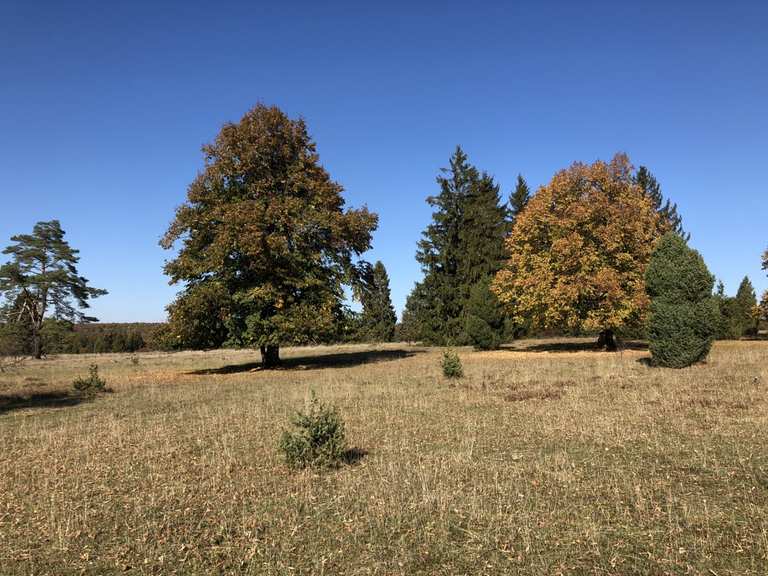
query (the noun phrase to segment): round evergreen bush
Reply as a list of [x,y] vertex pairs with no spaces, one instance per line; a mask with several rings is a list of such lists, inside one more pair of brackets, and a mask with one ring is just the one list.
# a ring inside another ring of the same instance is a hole
[[718,327],[719,315],[717,303],[712,294],[714,279],[699,253],[687,246],[685,240],[671,231],[661,239],[650,260],[646,273],[646,288],[651,301],[650,315],[648,328],[649,346],[654,365],[681,368],[705,360],[710,350]]

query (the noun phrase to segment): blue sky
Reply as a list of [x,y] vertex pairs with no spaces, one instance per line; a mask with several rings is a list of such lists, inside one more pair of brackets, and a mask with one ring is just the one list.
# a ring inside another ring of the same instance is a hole
[[399,311],[421,271],[414,258],[416,243],[431,217],[425,198],[436,191],[435,176],[459,143],[478,167],[494,174],[507,194],[521,172],[534,189],[575,160],[609,159],[617,150],[627,152],[634,163],[647,165],[680,209],[695,246],[732,294],[745,274],[760,292],[768,287],[759,256],[768,244],[768,32],[768,2],[383,2],[378,4],[359,2],[8,2],[0,0],[0,244],[41,220],[60,219],[72,246],[81,249],[81,273],[111,294],[93,302],[93,313],[104,321],[157,321],[175,292],[161,272],[167,253],[156,244],[202,163],[201,149],[226,121],[238,120],[256,102],[278,105],[290,115],[305,117],[325,166],[343,186],[350,206],[366,204],[381,217],[368,260],[382,259],[390,272],[394,302]]

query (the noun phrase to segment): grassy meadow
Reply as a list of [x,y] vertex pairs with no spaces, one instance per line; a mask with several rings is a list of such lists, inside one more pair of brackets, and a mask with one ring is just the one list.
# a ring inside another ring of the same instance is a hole
[[[29,363],[0,375],[0,575],[205,574],[325,575],[500,574],[652,574],[763,575],[768,573],[768,342],[717,342],[708,364],[677,371],[649,368],[642,347],[612,354],[591,351],[586,340],[531,340],[492,353],[459,349],[466,377],[452,383],[440,371],[441,350],[403,345],[314,347],[283,350],[284,369],[260,372],[257,351],[227,351],[63,356]],[[337,470],[290,472],[275,448],[292,412],[305,404],[312,388],[323,401],[338,405],[346,423],[350,461]],[[85,402],[69,393],[73,378],[86,375],[89,363],[96,363],[112,391]]]

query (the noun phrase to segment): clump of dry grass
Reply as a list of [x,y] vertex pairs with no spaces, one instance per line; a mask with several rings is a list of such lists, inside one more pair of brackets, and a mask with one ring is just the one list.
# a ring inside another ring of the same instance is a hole
[[[243,351],[143,355],[136,366],[128,355],[99,356],[100,371],[116,392],[88,402],[55,401],[95,357],[65,357],[29,364],[0,378],[0,574],[555,574],[765,574],[768,556],[768,416],[765,384],[768,380],[768,342],[717,343],[708,364],[678,371],[653,369],[640,362],[647,352],[599,353],[579,349],[578,342],[518,342],[513,349],[479,353],[459,350],[465,374],[461,387],[448,387],[440,371],[440,351],[395,345],[288,349],[286,370],[250,372],[259,354]],[[288,472],[275,448],[283,424],[312,388],[343,412],[351,444],[361,449],[358,463],[332,472]]]

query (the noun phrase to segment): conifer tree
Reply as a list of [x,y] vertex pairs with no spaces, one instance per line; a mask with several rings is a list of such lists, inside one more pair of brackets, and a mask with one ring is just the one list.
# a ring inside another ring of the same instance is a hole
[[506,209],[501,205],[498,186],[489,174],[483,173],[471,186],[465,201],[465,206],[460,226],[461,257],[457,273],[463,288],[463,299],[468,298],[471,287],[499,270],[505,258],[506,253],[504,243],[507,230]]
[[442,169],[437,179],[440,190],[439,195],[427,197],[427,201],[434,209],[432,221],[423,233],[423,239],[419,242],[416,258],[421,265],[425,276],[419,292],[419,302],[412,302],[418,309],[416,324],[420,326],[420,339],[434,343],[458,343],[463,337],[461,318],[464,292],[459,274],[463,258],[462,249],[462,224],[468,196],[479,178],[478,172],[468,161],[466,154],[457,146],[447,169]]
[[737,319],[740,329],[740,335],[752,336],[756,333],[755,322],[755,309],[757,306],[757,300],[755,290],[749,278],[745,276],[739,286],[735,299],[737,315]]
[[768,290],[765,290],[762,295],[758,310],[758,328],[759,326],[759,322],[768,322]]
[[651,300],[651,307],[648,328],[649,346],[653,360],[656,365],[675,368],[682,368],[704,360],[710,351],[717,327],[718,312],[715,300],[712,296],[714,280],[700,254],[687,246],[686,242],[678,233],[670,231],[661,239],[652,255],[645,274],[646,289]]
[[417,258],[424,272],[424,278],[414,289],[407,301],[403,317],[404,334],[418,334],[417,339],[436,344],[460,344],[466,342],[465,321],[465,309],[471,287],[486,276],[498,270],[504,259],[504,238],[507,231],[506,211],[500,204],[499,187],[487,173],[482,174],[470,164],[462,149],[458,146],[450,161],[450,167],[443,170],[437,180],[441,193],[427,200],[435,209],[432,223],[428,226],[418,247]]
[[367,280],[361,290],[362,313],[360,319],[359,340],[375,342],[388,342],[393,340],[397,317],[391,301],[389,278],[385,266],[381,261],[377,261],[370,271]]
[[486,276],[475,284],[471,289],[465,312],[466,320],[465,328],[469,342],[477,349],[484,350],[496,349],[501,345],[505,326],[505,320],[502,308],[496,297],[490,290],[491,276]]
[[682,217],[678,214],[677,205],[664,197],[661,190],[661,186],[651,172],[644,166],[640,166],[637,171],[634,178],[636,183],[642,188],[650,199],[653,207],[660,216],[661,234],[666,233],[668,231],[673,231],[681,236],[686,241],[690,239],[690,234],[686,233],[682,225]]
[[729,340],[738,339],[741,335],[741,324],[739,320],[738,307],[735,298],[725,294],[725,288],[723,282],[719,280],[714,297],[719,313],[718,322],[718,326],[716,334],[716,339],[721,340]]
[[81,310],[89,307],[88,300],[106,294],[105,290],[94,288],[88,285],[88,280],[78,274],[79,251],[72,248],[64,238],[65,233],[57,219],[46,222],[39,222],[34,226],[32,234],[17,235],[10,238],[13,243],[2,252],[11,256],[11,261],[0,267],[0,294],[4,296],[6,305],[14,308],[15,317],[11,321],[25,323],[31,332],[32,355],[37,359],[43,355],[42,329],[47,318],[72,322],[87,322],[97,320],[85,315]]
[[530,199],[530,190],[527,183],[521,174],[518,174],[516,186],[509,199],[509,212],[512,225],[517,217],[527,205]]

